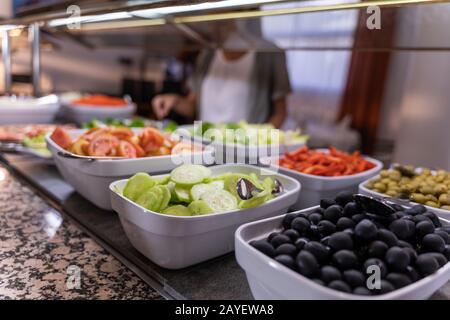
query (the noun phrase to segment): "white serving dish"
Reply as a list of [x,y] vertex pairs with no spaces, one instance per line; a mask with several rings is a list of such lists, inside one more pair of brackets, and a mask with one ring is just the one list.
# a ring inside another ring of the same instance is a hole
[[[196,216],[171,216],[149,211],[121,195],[123,189],[128,180],[116,181],[110,185],[112,207],[118,213],[122,225],[128,238],[135,248],[152,261],[162,267],[170,269],[179,269],[214,258],[234,250],[234,233],[240,224],[276,215],[286,213],[290,206],[296,202],[301,185],[293,179],[264,169],[267,173],[276,174],[276,178],[285,186],[285,193],[258,207],[208,215]],[[210,167],[214,176],[228,172],[245,173],[260,173],[261,168],[247,165],[229,164]]]
[[[51,132],[46,137],[47,146],[52,154],[56,165],[59,171],[67,182],[72,185],[77,192],[100,208],[107,210],[112,210],[108,188],[111,183],[116,180],[126,178],[138,172],[146,172],[152,174],[164,173],[170,171],[181,164],[193,160],[197,163],[212,164],[214,160],[212,148],[205,148],[203,152],[196,152],[190,155],[173,155],[137,158],[131,159],[115,159],[111,160],[98,158],[92,161],[92,157],[88,157],[76,156],[79,158],[70,158],[62,156],[58,153],[71,154],[59,146],[50,138]],[[76,129],[67,131],[73,140],[88,129]],[[131,129],[136,132],[140,132],[143,129]]]
[[[272,259],[249,245],[250,241],[266,238],[272,232],[282,230],[283,215],[241,225],[235,233],[235,252],[238,263],[245,271],[250,288],[255,299],[280,300],[294,299],[311,300],[351,300],[360,299],[364,300],[425,299],[429,297],[450,279],[450,262],[441,268],[435,273],[410,285],[386,294],[368,297],[345,293],[330,289],[318,284]],[[307,212],[312,211],[313,207],[298,212]],[[449,221],[441,219],[444,224],[449,225]]]
[[[384,198],[390,196],[369,189],[365,187],[365,184],[369,182],[371,180],[375,178],[376,177],[372,177],[360,183],[358,188],[359,192],[359,193],[375,197]],[[429,211],[433,212],[440,217],[446,219],[450,219],[450,211],[432,207],[430,206],[425,206]],[[408,201],[409,206],[410,205],[418,205],[419,203]]]
[[117,107],[104,107],[84,105],[75,105],[70,103],[68,104],[62,104],[62,112],[63,116],[66,120],[80,124],[87,122],[93,119],[96,119],[102,121],[108,118],[119,119],[124,119],[129,118],[133,116],[136,110],[136,106],[133,102],[125,106]]
[[59,104],[57,96],[53,95],[49,95],[41,98],[24,98],[0,97],[0,124],[27,124],[31,123],[36,124],[51,123],[59,109]]
[[[300,182],[302,186],[302,192],[299,197],[298,201],[294,208],[296,210],[304,209],[319,204],[321,199],[334,198],[339,191],[349,191],[355,193],[358,191],[358,185],[363,181],[376,175],[381,171],[383,164],[378,160],[368,157],[363,157],[367,160],[375,164],[375,167],[367,171],[356,174],[346,176],[334,177],[325,177],[302,173],[297,171],[281,167],[276,164],[279,157],[273,157],[260,158],[260,164],[267,166],[274,170],[277,170],[281,173],[289,176]],[[321,151],[327,151],[327,149],[317,149]]]
[[258,159],[269,156],[275,156],[298,149],[299,148],[306,144],[306,141],[277,145],[264,145],[252,146],[236,143],[225,143],[209,140],[196,135],[191,134],[191,126],[182,126],[176,130],[177,134],[185,138],[191,139],[196,142],[213,147],[215,152],[216,164],[237,163],[242,163],[254,165],[258,165]]

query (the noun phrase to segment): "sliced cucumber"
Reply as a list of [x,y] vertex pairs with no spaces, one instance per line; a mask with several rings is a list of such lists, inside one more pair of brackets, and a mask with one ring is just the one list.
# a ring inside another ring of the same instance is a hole
[[201,200],[204,200],[211,209],[215,212],[221,212],[230,211],[238,208],[237,198],[227,191],[218,189],[210,192],[205,193],[202,195]]
[[272,196],[270,192],[268,190],[264,190],[264,191],[258,194],[250,199],[246,200],[241,200],[239,203],[239,208],[245,209],[255,207],[263,204],[269,200]]
[[209,185],[212,185],[219,189],[224,189],[224,181],[222,180],[217,180],[210,182]]
[[163,191],[157,186],[156,186],[146,191],[152,193],[156,196],[157,201],[154,206],[153,209],[153,211],[158,212],[160,212],[161,204],[162,206],[163,196]]
[[171,193],[169,189],[166,185],[158,185],[153,188],[158,188],[162,193],[161,199],[161,203],[159,208],[158,211],[162,211],[162,210],[166,209],[170,201],[171,197]]
[[269,177],[268,177],[264,179],[262,185],[264,190],[273,190],[274,186],[275,188],[275,183],[273,179]]
[[234,196],[239,199],[239,197],[237,193],[237,183],[241,178],[245,178],[253,183],[258,187],[254,182],[251,176],[244,174],[228,174],[224,180],[224,189],[229,192]]
[[171,203],[177,203],[178,201],[178,200],[177,196],[175,192],[175,188],[176,184],[174,182],[170,181],[169,181],[167,185],[168,188],[171,194],[170,204]]
[[191,210],[190,210],[186,207],[182,205],[176,205],[168,207],[161,212],[164,214],[165,214],[177,216],[191,216],[192,214]]
[[149,174],[140,172],[137,173],[129,179],[123,191],[123,195],[127,198],[135,202],[139,197],[141,195],[147,190],[151,188],[155,185],[155,181]]
[[176,185],[174,189],[175,195],[176,193],[177,199],[181,202],[187,202],[187,203],[191,202],[190,192],[190,188],[180,185]]
[[192,214],[193,215],[201,215],[213,213],[213,210],[205,201],[201,200],[197,200],[192,202],[191,202],[188,207],[188,208]]
[[166,175],[168,176],[162,178],[154,179],[155,180],[155,184],[160,185],[167,185],[165,184],[169,183],[170,179],[170,175]]
[[160,202],[155,193],[150,190],[147,190],[139,196],[139,197],[135,202],[141,206],[147,209],[147,210],[154,211],[159,207]]
[[223,184],[217,183],[219,181],[217,181],[206,184],[205,183],[194,185],[191,189],[191,196],[194,201],[200,199],[202,195],[206,192],[210,192],[214,190],[219,190],[223,189]]
[[211,170],[205,167],[200,165],[195,165],[187,164],[179,167],[173,170],[170,175],[172,181],[178,184],[187,185],[192,185],[200,183],[211,175]]

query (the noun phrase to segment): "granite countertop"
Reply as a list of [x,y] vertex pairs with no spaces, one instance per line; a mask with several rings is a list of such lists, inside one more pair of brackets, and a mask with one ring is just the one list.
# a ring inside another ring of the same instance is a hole
[[161,299],[161,296],[75,225],[48,205],[38,196],[12,176],[9,172],[0,165],[0,299]]

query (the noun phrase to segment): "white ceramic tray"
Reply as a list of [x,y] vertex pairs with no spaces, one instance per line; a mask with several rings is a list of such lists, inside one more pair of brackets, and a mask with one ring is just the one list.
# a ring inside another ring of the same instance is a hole
[[[349,191],[355,193],[358,191],[358,185],[363,181],[376,175],[381,171],[383,164],[378,160],[368,157],[363,157],[367,160],[375,164],[375,167],[367,171],[356,174],[346,176],[334,177],[325,177],[302,173],[297,171],[281,167],[276,164],[278,157],[266,157],[260,159],[260,164],[264,166],[269,166],[272,170],[277,170],[281,173],[291,177],[300,182],[302,186],[302,192],[294,209],[298,210],[314,206],[319,204],[321,199],[330,198],[334,198],[339,191]],[[321,151],[327,151],[327,149],[317,149]]]
[[[371,178],[364,181],[359,184],[359,193],[375,197],[383,198],[385,197],[389,197],[388,195],[377,192],[369,189],[365,187],[365,184],[369,182],[371,180],[376,178],[374,177]],[[446,219],[450,219],[450,211],[432,207],[430,206],[425,206],[429,211],[433,212],[440,217]],[[410,205],[420,204],[413,202],[408,201],[406,202]]]
[[119,119],[124,119],[132,117],[136,110],[136,105],[132,103],[122,107],[104,107],[84,105],[62,104],[62,112],[63,116],[66,120],[80,124],[87,122],[93,119],[96,119],[101,121],[108,118]]
[[[341,292],[322,286],[277,262],[249,245],[250,241],[266,238],[270,233],[282,230],[281,226],[284,215],[242,225],[236,232],[235,239],[235,252],[238,263],[244,270],[253,295],[255,299],[284,300],[288,299],[317,300],[353,300],[357,299],[368,300],[403,299],[425,299],[429,297],[450,279],[450,262],[441,268],[435,273],[412,284],[389,293],[376,296],[360,296]],[[309,212],[315,208],[310,208],[298,212]],[[446,225],[450,225],[449,221],[440,219]]]
[[[166,215],[150,211],[138,205],[121,195],[123,189],[128,180],[116,181],[110,185],[112,207],[119,215],[121,223],[128,238],[135,248],[152,261],[162,267],[170,269],[180,269],[224,254],[234,250],[234,233],[240,224],[284,213],[296,202],[301,185],[293,179],[276,173],[275,177],[284,185],[285,193],[258,207],[208,215],[183,217]],[[214,176],[228,172],[245,173],[253,172],[259,175],[261,168],[247,165],[230,164],[210,167]]]
[[[128,159],[118,159],[110,160],[98,158],[92,161],[89,157],[70,158],[62,156],[61,153],[68,154],[71,153],[63,149],[50,138],[51,132],[46,137],[47,146],[52,154],[56,165],[59,171],[67,182],[72,185],[77,192],[100,208],[107,210],[112,210],[108,188],[111,183],[116,180],[126,178],[138,172],[146,172],[152,174],[156,174],[168,172],[181,164],[191,160],[191,157],[186,155],[174,155],[147,157]],[[196,163],[202,163],[207,165],[212,164],[214,160],[212,148],[205,148],[203,152],[196,152],[192,154]],[[85,129],[75,129],[67,131],[73,140],[87,130]],[[132,129],[136,132],[140,132],[143,129]]]
[[17,100],[6,97],[1,97],[0,102],[0,124],[27,124],[31,123],[36,124],[51,123],[59,109],[59,104],[57,96],[53,95],[49,95],[41,98],[17,98]]

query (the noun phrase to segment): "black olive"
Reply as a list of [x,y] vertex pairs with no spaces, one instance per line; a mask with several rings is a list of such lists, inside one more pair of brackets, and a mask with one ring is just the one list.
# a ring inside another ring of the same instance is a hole
[[371,242],[368,248],[367,253],[369,257],[373,257],[383,259],[388,249],[389,248],[387,244],[380,240],[376,240],[372,242]]
[[399,240],[397,245],[398,247],[407,248],[413,248],[413,246],[408,242],[403,240]]
[[400,239],[404,240],[410,238],[414,235],[415,231],[415,225],[413,221],[402,219],[401,219],[393,221],[389,226],[389,229]]
[[353,241],[351,237],[351,236],[344,232],[336,232],[330,236],[330,238],[328,242],[328,246],[335,252],[345,249],[352,250],[353,248]]
[[410,258],[410,263],[414,263],[417,258],[417,254],[416,250],[415,250],[411,247],[403,247],[403,249],[407,254],[408,252],[408,254]]
[[274,259],[278,262],[282,264],[291,269],[294,269],[295,265],[294,257],[293,259],[292,256],[284,254],[280,254],[282,255],[277,255]]
[[267,239],[268,242],[272,242],[270,241],[276,236],[280,234],[280,232],[273,232],[271,233],[270,233]]
[[289,229],[291,225],[292,220],[296,218],[298,216],[295,214],[286,214],[283,219],[283,220],[282,224],[284,229]]
[[353,290],[353,294],[357,295],[370,296],[371,294],[371,293],[367,288],[363,287],[358,287]]
[[316,258],[315,259],[314,255],[307,251],[302,251],[297,255],[296,260],[296,264],[298,272],[303,275],[309,278],[310,278],[318,274],[319,270],[319,265]]
[[326,283],[332,282],[332,281],[336,280],[340,280],[342,279],[342,275],[340,271],[336,268],[332,266],[328,265],[321,267],[321,272],[322,280]]
[[406,214],[411,216],[415,216],[421,213],[422,212],[420,212],[416,209],[413,207],[409,208],[404,210]]
[[288,229],[284,231],[283,234],[287,236],[291,239],[291,241],[295,242],[299,237],[300,236],[299,234],[296,230],[292,229]]
[[333,254],[332,260],[333,264],[334,265],[341,270],[346,270],[354,268],[356,268],[358,264],[358,259],[354,252],[353,252],[349,250],[341,250]]
[[326,209],[323,216],[324,218],[325,219],[334,223],[336,223],[338,220],[342,215],[342,208],[338,205],[332,205]]
[[410,257],[408,253],[401,248],[399,247],[392,247],[386,252],[386,256],[385,259],[389,267],[393,269],[393,270],[402,271],[406,270],[406,267],[409,265],[410,261]]
[[427,210],[425,206],[418,204],[420,205],[415,205],[411,208],[408,210],[412,210],[417,214],[422,214],[426,212]]
[[270,257],[274,257],[275,255],[275,250],[271,244],[265,240],[256,240],[251,242],[250,241],[250,245],[254,247],[254,248]]
[[425,253],[428,254],[435,258],[439,265],[439,267],[441,267],[445,265],[448,261],[446,257],[441,253],[433,252],[429,253]]
[[366,242],[374,241],[377,237],[378,230],[374,223],[367,219],[365,219],[361,221],[355,226],[355,236],[362,240]]
[[323,237],[320,241],[320,243],[321,243],[326,246],[328,246],[328,241],[329,243],[330,236],[325,236],[327,237]]
[[418,281],[420,277],[419,274],[415,268],[411,266],[408,266],[405,273],[413,282]]
[[321,200],[320,201],[320,207],[324,209],[326,209],[332,205],[334,205],[337,203],[332,199],[323,199]]
[[398,204],[393,203],[392,205],[391,203],[391,207],[396,211],[402,211],[404,210],[403,206],[402,206]]
[[421,221],[416,224],[416,235],[421,238],[422,238],[426,235],[434,232],[435,230],[435,228],[432,222],[430,221]]
[[[417,226],[417,223],[424,221],[428,221],[428,222],[432,223],[431,219],[430,219],[427,217],[421,214],[415,216],[414,215],[413,220],[416,224]],[[434,223],[433,226],[434,228]]]
[[294,256],[296,255],[298,250],[295,245],[294,245],[290,243],[286,243],[282,244],[275,249],[275,254],[278,255],[287,255]]
[[414,222],[414,217],[409,215],[406,215],[400,218],[401,219],[412,221]]
[[328,284],[328,287],[335,290],[348,293],[351,293],[351,288],[344,282],[340,280],[334,280]]
[[434,233],[438,235],[444,240],[445,244],[450,244],[450,237],[448,233],[443,230],[435,230],[435,232]]
[[338,193],[335,199],[335,202],[338,204],[343,207],[348,203],[353,201],[353,193],[348,191],[342,191]]
[[446,260],[450,260],[450,245],[446,245],[444,251],[443,250],[443,255],[448,259]]
[[317,226],[320,233],[324,236],[330,235],[331,234],[335,232],[336,228],[336,227],[332,222],[325,220],[323,220],[319,222]]
[[343,272],[343,278],[346,282],[348,284],[353,288],[357,287],[361,287],[365,285],[366,279],[364,275],[359,271],[354,269],[350,269]]
[[353,202],[350,202],[346,204],[343,210],[343,214],[345,217],[349,217],[349,218],[357,214],[361,213],[361,209],[360,207],[357,203]]
[[417,257],[415,265],[418,271],[424,276],[430,275],[439,269],[439,265],[437,261],[432,255],[426,254],[422,254]]
[[304,238],[305,237],[301,238],[298,238],[295,242],[294,244],[298,250],[303,250],[304,246],[310,241],[308,238]]
[[343,232],[347,234],[352,237],[353,237],[354,233],[354,229],[350,228],[346,229],[341,232]]
[[389,247],[396,246],[398,242],[398,239],[396,235],[392,232],[386,229],[379,229],[378,232],[378,239],[382,241],[388,245]]
[[425,251],[430,252],[438,252],[442,253],[444,251],[445,247],[445,243],[444,241],[439,235],[435,234],[428,234],[422,238],[422,247]]
[[297,231],[300,235],[306,235],[310,229],[310,223],[306,218],[302,217],[296,217],[291,223],[291,227]]
[[309,221],[314,224],[318,224],[322,219],[322,215],[318,213],[313,213],[309,215]]
[[395,290],[395,288],[390,282],[385,280],[381,280],[380,283],[380,287],[379,291],[377,288],[376,292],[380,294],[383,294],[391,292]]
[[276,248],[281,245],[285,243],[290,243],[291,241],[289,237],[283,234],[279,234],[272,238],[272,239],[270,242],[274,248]]
[[355,222],[351,219],[347,217],[342,217],[337,221],[336,228],[339,232],[340,231],[350,228],[352,228],[355,226]]
[[429,218],[433,223],[436,228],[437,228],[442,226],[440,221],[437,215],[431,212],[425,212],[423,215]]
[[402,210],[400,211],[398,211],[394,213],[396,219],[400,219],[406,216],[409,216]]
[[411,279],[406,275],[405,274],[392,272],[393,273],[389,273],[386,277],[386,281],[387,280],[397,289],[404,287],[412,283]]
[[370,274],[373,272],[368,272],[369,267],[373,266],[377,266],[379,268],[381,277],[383,278],[386,276],[387,272],[387,268],[385,264],[381,259],[375,258],[370,258],[364,262],[364,270],[363,270],[366,274]]
[[323,215],[324,211],[324,208],[318,207],[314,209],[313,209],[312,213],[318,213],[322,215]]
[[362,214],[357,214],[352,216],[352,219],[355,223],[356,224],[363,220],[367,218],[367,216],[368,215],[360,213]]
[[330,256],[329,250],[328,248],[319,242],[315,241],[310,241],[304,246],[304,250],[308,251],[313,254],[319,263],[322,264],[326,263],[329,259],[329,254]]

